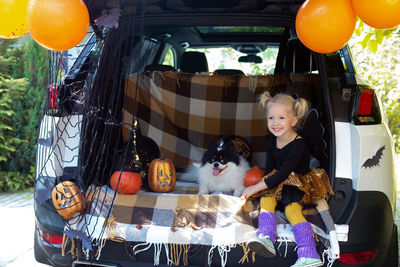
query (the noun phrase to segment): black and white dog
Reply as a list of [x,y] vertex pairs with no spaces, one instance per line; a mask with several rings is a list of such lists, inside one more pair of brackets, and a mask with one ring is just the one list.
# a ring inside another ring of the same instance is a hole
[[[247,171],[250,169],[249,163],[247,160],[251,154],[250,147],[244,139],[236,137],[227,137],[220,139],[217,143],[211,142],[209,145],[207,150],[203,155],[200,165],[196,166],[183,175],[182,180],[193,180],[193,177],[196,177],[199,184],[199,194],[220,193],[229,193],[233,192],[233,196],[240,196],[244,189],[243,181]],[[243,158],[246,153],[247,159]],[[192,179],[189,178],[191,175]]]

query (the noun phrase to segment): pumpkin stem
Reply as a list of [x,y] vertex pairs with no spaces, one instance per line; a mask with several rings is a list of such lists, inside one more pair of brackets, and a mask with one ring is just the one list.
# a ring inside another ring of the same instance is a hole
[[165,160],[165,152],[162,152],[160,158],[161,160]]

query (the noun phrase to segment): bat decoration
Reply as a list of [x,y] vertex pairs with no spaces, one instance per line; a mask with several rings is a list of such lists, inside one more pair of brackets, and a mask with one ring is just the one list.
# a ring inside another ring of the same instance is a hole
[[95,22],[98,26],[103,27],[112,27],[117,28],[118,26],[118,21],[121,14],[121,9],[117,8],[113,8],[113,9],[103,12],[102,16],[96,19]]
[[385,149],[385,146],[381,146],[383,147],[379,148],[375,154],[375,155],[372,156],[372,158],[368,158],[363,164],[362,167],[367,168],[372,168],[378,166],[381,158],[383,154],[383,150]]

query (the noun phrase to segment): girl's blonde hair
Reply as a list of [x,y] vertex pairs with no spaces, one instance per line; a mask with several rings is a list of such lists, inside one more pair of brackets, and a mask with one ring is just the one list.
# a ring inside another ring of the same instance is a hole
[[277,94],[272,98],[269,91],[265,91],[264,93],[260,95],[259,101],[261,106],[266,109],[266,114],[268,117],[268,112],[270,107],[272,103],[280,103],[286,105],[293,113],[298,119],[298,123],[294,127],[295,131],[301,130],[302,123],[304,119],[308,112],[309,108],[308,101],[303,98],[297,98],[292,96],[288,94],[282,93]]

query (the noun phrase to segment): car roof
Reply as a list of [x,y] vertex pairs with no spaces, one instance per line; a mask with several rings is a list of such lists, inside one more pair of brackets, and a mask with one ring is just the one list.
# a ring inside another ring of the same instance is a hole
[[107,10],[109,10],[115,7],[119,7],[124,10],[145,6],[145,14],[161,15],[172,14],[204,13],[211,14],[221,13],[242,14],[248,13],[269,14],[295,16],[300,6],[305,0],[199,0],[126,0],[84,0],[87,7],[92,21],[102,15]]
[[[168,39],[168,43],[183,47],[186,42],[191,48],[202,47],[217,47],[228,46],[236,48],[247,43],[262,47],[275,46],[282,41],[282,36],[286,34],[286,39],[296,35],[294,28],[294,19],[302,0],[212,0],[136,0],[85,0],[88,7],[92,23],[98,17],[107,13],[107,11],[117,7],[121,10],[122,15],[119,23],[128,23],[132,26],[132,15],[139,13],[132,10],[139,10],[144,4],[144,17],[134,16],[138,22],[144,22],[146,36],[161,40]],[[289,36],[285,33],[285,28],[290,28]]]

